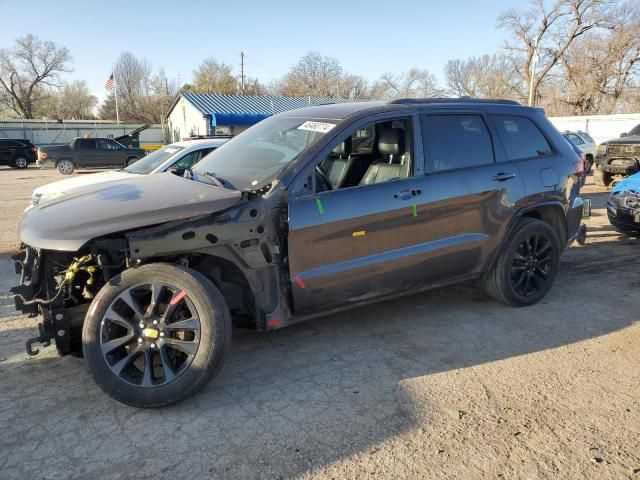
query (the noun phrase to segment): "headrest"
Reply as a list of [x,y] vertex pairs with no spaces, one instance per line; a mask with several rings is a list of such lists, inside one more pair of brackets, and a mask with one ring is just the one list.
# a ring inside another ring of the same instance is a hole
[[334,153],[340,156],[349,156],[351,153],[351,136],[344,141],[340,143],[333,149],[333,153]]
[[397,128],[386,128],[381,131],[378,143],[379,152],[384,155],[399,155],[405,153],[404,130]]

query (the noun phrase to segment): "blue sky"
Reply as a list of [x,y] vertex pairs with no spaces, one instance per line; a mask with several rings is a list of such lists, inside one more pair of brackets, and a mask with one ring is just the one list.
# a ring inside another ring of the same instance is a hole
[[31,33],[69,48],[73,57],[73,73],[64,76],[70,79],[86,79],[93,93],[101,99],[105,96],[104,83],[117,56],[127,50],[150,61],[154,68],[163,66],[170,77],[180,77],[182,82],[190,81],[193,71],[204,58],[212,56],[239,69],[239,52],[245,51],[246,74],[267,81],[281,76],[306,52],[314,50],[338,59],[346,70],[373,79],[388,71],[399,72],[413,67],[426,68],[441,77],[446,60],[496,52],[504,42],[506,32],[496,29],[496,18],[507,7],[527,8],[527,1],[469,0],[443,1],[313,1],[189,1],[120,1],[92,2],[80,1],[0,0],[1,17],[21,19],[15,22],[3,22],[0,31],[0,48],[8,48],[16,37]]

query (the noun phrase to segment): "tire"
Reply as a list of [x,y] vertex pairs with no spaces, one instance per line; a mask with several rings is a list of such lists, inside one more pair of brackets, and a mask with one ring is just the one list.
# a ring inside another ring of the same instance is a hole
[[29,160],[25,157],[21,156],[17,156],[13,161],[11,166],[18,169],[23,169],[27,168],[29,164]]
[[75,169],[75,164],[70,160],[64,159],[57,162],[56,165],[58,172],[64,175],[69,175],[73,173]]
[[593,163],[593,159],[589,154],[586,158],[585,175],[585,176],[591,173],[592,171]]
[[[99,291],[92,303],[85,319],[82,336],[83,352],[91,375],[104,392],[119,402],[136,407],[148,408],[166,406],[194,394],[221,368],[231,339],[231,317],[223,296],[210,280],[196,271],[167,263],[156,263],[126,270],[114,278]],[[154,309],[151,300],[154,296],[159,299]],[[137,305],[138,315],[129,305]]]
[[604,172],[596,165],[593,171],[593,176],[595,184],[599,186],[609,187],[612,182],[612,178],[611,174]]
[[[481,282],[484,289],[490,296],[502,303],[513,306],[525,306],[533,304],[542,299],[552,286],[558,271],[561,246],[558,235],[550,225],[540,220],[531,218],[524,218],[519,221],[510,237],[505,243],[493,268],[482,277]],[[531,286],[531,291],[523,293],[527,286]],[[532,249],[527,253],[527,243]],[[536,261],[530,257],[537,257]]]

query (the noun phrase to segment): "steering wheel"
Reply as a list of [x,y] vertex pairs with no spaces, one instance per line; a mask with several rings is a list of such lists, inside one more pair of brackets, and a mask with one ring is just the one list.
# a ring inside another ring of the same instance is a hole
[[319,178],[326,188],[326,190],[333,190],[333,186],[327,174],[324,170],[320,165],[320,164],[315,165],[315,170],[317,174],[318,178]]

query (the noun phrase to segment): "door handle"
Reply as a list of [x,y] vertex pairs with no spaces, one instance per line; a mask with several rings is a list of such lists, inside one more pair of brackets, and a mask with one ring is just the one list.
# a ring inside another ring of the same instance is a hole
[[422,190],[418,189],[406,189],[394,194],[394,198],[404,200],[408,199],[414,196],[420,195]]
[[516,173],[506,173],[500,172],[491,178],[495,181],[505,181],[516,177]]

